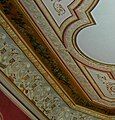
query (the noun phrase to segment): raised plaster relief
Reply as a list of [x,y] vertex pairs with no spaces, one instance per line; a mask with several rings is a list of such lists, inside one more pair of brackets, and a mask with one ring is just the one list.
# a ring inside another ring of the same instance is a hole
[[56,0],[51,0],[53,4],[54,9],[57,13],[59,16],[65,14],[65,12],[66,12],[64,8],[60,2],[61,1],[63,0],[58,0],[54,1]]
[[103,75],[97,74],[98,79],[104,82],[102,83],[105,84],[107,89],[111,95],[115,94],[115,80],[108,78],[107,77]]
[[71,16],[71,13],[68,7],[74,0],[66,0],[66,3],[65,0],[43,0],[43,2],[47,9],[50,13],[57,24],[59,26],[68,18]]
[[110,78],[108,74],[105,72],[93,69],[94,68],[87,68],[87,69],[92,77],[95,83],[103,93],[106,97],[111,98],[115,98],[115,80]]
[[[84,119],[88,120],[93,119],[93,118],[97,120],[97,118],[95,118],[86,114],[82,113],[78,111],[75,111],[69,108],[57,94],[46,81],[40,72],[36,70],[29,60],[17,46],[12,42],[11,43],[11,38],[6,34],[6,38],[3,39],[3,36],[2,39],[0,41],[0,51],[3,47],[4,49],[4,42],[6,47],[5,53],[4,51],[1,57],[1,58],[5,58],[3,62],[3,63],[7,65],[8,66],[4,69],[2,69],[0,68],[12,81],[30,100],[46,115],[49,119],[62,120],[73,120],[79,118],[81,118],[81,113],[83,117],[84,115]],[[0,30],[0,32],[1,30],[3,35],[5,32],[1,27]]]

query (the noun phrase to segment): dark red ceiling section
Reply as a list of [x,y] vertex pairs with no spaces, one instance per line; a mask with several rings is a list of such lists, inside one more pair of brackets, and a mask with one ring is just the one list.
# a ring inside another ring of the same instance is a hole
[[30,120],[30,118],[21,110],[5,95],[1,90],[0,93],[0,114],[1,112],[0,116],[3,116],[3,120]]

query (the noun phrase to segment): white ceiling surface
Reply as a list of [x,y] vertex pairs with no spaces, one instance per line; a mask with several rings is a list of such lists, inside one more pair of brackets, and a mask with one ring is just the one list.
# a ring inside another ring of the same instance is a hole
[[92,12],[93,17],[95,20],[96,21],[96,25],[91,26],[84,29],[79,33],[77,39],[77,43],[82,52],[83,52],[88,56],[91,58],[101,62],[111,64],[115,64],[115,0],[100,0],[98,4],[94,9]]

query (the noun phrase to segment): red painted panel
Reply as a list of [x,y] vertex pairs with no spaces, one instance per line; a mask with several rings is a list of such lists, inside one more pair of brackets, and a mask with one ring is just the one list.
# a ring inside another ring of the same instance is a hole
[[30,118],[21,110],[5,95],[1,90],[0,92],[0,113],[3,115],[0,115],[1,116],[3,116],[3,120],[30,120]]

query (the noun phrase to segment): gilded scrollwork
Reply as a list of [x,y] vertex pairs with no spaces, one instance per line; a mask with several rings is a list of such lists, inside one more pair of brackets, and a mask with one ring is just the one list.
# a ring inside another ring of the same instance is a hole
[[[23,64],[22,65],[22,73],[21,71],[19,75],[18,73],[17,75],[12,71],[15,71],[14,67],[16,66],[12,67],[14,70],[11,69],[9,77],[11,76],[12,80],[16,81],[16,86],[20,85],[19,86],[19,89],[23,91],[23,92],[34,104],[40,108],[42,112],[44,112],[47,117],[48,115],[48,118],[53,119],[59,120],[61,119],[66,120],[64,119],[70,120],[79,119],[77,118],[83,119],[88,119],[86,120],[94,119],[92,120],[97,119],[97,118],[90,116],[86,114],[80,115],[82,114],[81,112],[72,110],[72,109],[67,106],[67,105],[61,103],[64,103],[60,98],[55,91],[53,91],[50,85],[43,81],[46,81],[42,75],[38,72],[37,73],[38,76],[42,78],[38,79],[36,76],[32,75],[33,71],[33,68],[31,72],[30,68],[32,68],[30,64],[30,61],[29,63],[24,61],[24,62],[26,65],[25,67],[22,61],[21,61],[22,59],[18,61],[19,63],[16,68],[18,72],[19,65]],[[47,50],[44,50],[43,46],[37,43],[32,35],[31,37],[29,33],[28,35],[31,38],[31,42],[32,42],[35,48],[35,49],[40,50],[38,49],[42,50],[39,52],[43,58],[47,57],[49,57],[48,54],[44,54],[45,53],[47,53]],[[22,21],[22,19],[16,20],[18,19],[12,19],[12,21],[15,21],[15,24],[19,24],[17,26],[21,27],[20,28],[20,30],[25,30],[25,25],[19,25],[21,24],[19,23],[24,24],[19,21]],[[56,74],[55,73],[56,77],[58,74],[59,76],[61,75],[56,73],[59,73],[60,69],[53,69]],[[59,110],[57,104],[54,104],[52,106],[52,103],[57,103],[59,100],[60,102],[58,104],[59,104]],[[18,80],[22,79],[20,80],[22,80],[21,85]],[[51,103],[49,104],[48,100],[51,100]],[[34,82],[30,82],[30,81],[34,79]],[[48,61],[48,63],[52,62],[53,61]],[[62,76],[64,80],[65,80],[65,77]],[[34,76],[32,77],[28,76],[30,75]],[[63,81],[67,83],[69,81]],[[14,61],[12,58],[11,62],[11,64],[13,60]],[[34,89],[40,90],[36,92],[37,91]],[[27,35],[26,32],[25,31],[25,35]],[[20,76],[20,78],[16,77],[19,76]],[[82,116],[83,116],[85,117],[83,118]],[[51,35],[53,36],[52,33]],[[29,69],[24,69],[27,68]],[[18,20],[19,22],[17,22]],[[14,44],[13,46],[15,46]],[[42,52],[43,54],[41,54]],[[49,58],[45,58],[47,59]],[[24,67],[26,68],[23,68]],[[20,72],[20,69],[19,70]],[[23,73],[25,74],[22,74]],[[79,100],[80,102],[80,99]],[[53,101],[55,102],[52,102]],[[73,114],[74,113],[76,114]],[[81,115],[81,118],[80,117]]]
[[[2,62],[6,65],[7,65],[5,69],[0,68],[11,80],[32,102],[50,119],[55,120],[62,120],[60,119],[67,120],[74,120],[79,118],[85,120],[85,119],[88,120],[95,119],[95,120],[99,119],[94,117],[78,111],[75,111],[69,108],[59,96],[46,81],[40,72],[36,70],[36,69],[31,63],[28,59],[23,53],[13,42],[8,42],[12,40],[7,37],[9,36],[6,36],[4,40],[3,37],[0,41],[0,50],[4,48],[6,49],[3,53],[1,57],[1,58],[5,60]],[[2,34],[4,34],[3,32]],[[4,46],[5,44],[5,48]]]

